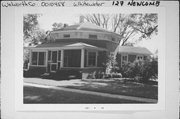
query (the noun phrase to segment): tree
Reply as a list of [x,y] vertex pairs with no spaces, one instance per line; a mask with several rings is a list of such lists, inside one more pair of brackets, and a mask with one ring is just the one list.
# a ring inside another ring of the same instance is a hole
[[33,45],[35,45],[39,43],[40,42],[44,42],[44,41],[46,37],[47,36],[45,31],[39,28],[38,16],[39,17],[42,15],[38,14],[26,14],[25,16],[24,14],[23,23],[24,23],[23,30],[24,36],[23,34],[24,44]]
[[[38,16],[39,17],[41,16],[38,14],[26,14],[25,16],[24,14],[23,23],[24,23],[23,28],[23,34],[24,46],[31,46],[36,45],[41,42],[46,42],[47,38],[46,39],[47,35],[46,32],[43,30],[39,28]],[[24,61],[24,68],[27,68],[29,60],[29,50],[27,49],[22,50],[24,51],[23,59]]]
[[51,29],[54,31],[65,27],[69,25],[65,23],[64,24],[62,23],[58,23],[56,22],[52,24],[53,28]]
[[[93,23],[106,29],[119,34],[119,35],[123,38],[119,40],[120,45],[126,45],[127,42],[131,42],[142,40],[143,38],[146,39],[151,38],[152,34],[157,34],[158,31],[157,26],[158,28],[157,22],[157,18],[158,20],[157,14],[88,14],[86,15],[81,15],[81,17],[83,16],[84,20]],[[131,38],[131,41],[130,40]],[[135,39],[137,40],[134,40]]]
[[56,23],[56,22],[52,24],[53,28],[52,29],[53,31],[56,30],[63,28],[63,23]]

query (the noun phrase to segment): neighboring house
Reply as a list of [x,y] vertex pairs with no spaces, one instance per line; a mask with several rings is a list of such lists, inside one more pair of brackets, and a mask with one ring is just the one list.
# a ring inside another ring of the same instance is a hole
[[117,56],[121,66],[123,65],[123,63],[131,62],[131,63],[135,61],[136,60],[144,60],[149,59],[152,54],[147,48],[141,47],[125,46],[119,46],[118,52],[116,58]]
[[48,38],[48,42],[29,48],[30,50],[29,66],[29,70],[36,70],[42,73],[48,72],[49,73],[54,73],[60,70],[71,70],[69,69],[81,70],[83,79],[85,78],[91,73],[95,71],[103,71],[103,64],[106,60],[105,56],[111,53],[117,55],[117,51],[121,56],[122,61],[132,61],[136,58],[139,59],[147,57],[151,54],[148,50],[144,48],[126,47],[122,46],[118,47],[121,36],[113,32],[108,31],[100,27],[90,23],[80,23],[82,24],[67,26],[61,29],[51,32]]

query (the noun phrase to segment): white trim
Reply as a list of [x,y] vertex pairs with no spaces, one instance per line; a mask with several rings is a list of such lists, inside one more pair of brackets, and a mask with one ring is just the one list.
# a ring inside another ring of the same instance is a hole
[[124,54],[137,55],[141,55],[152,56],[149,54],[137,53],[131,52],[117,52],[120,54]]
[[84,59],[85,49],[81,49],[81,65],[80,63],[81,66],[79,67],[84,68]]
[[84,46],[67,46],[65,47],[39,47],[29,48],[33,51],[38,51],[51,50],[67,50],[80,49],[85,49],[94,50],[103,51],[107,51],[107,49],[103,48],[97,48],[99,47],[95,48],[94,47],[90,48],[92,47],[87,47],[87,48]]
[[56,65],[56,71],[57,69],[57,63],[50,63],[50,72],[57,72],[52,70],[52,65]]
[[46,65],[31,65],[29,66],[38,67],[46,67]]
[[63,67],[64,63],[64,50],[61,50],[61,65],[60,63],[61,67],[59,68],[63,68],[64,66]]

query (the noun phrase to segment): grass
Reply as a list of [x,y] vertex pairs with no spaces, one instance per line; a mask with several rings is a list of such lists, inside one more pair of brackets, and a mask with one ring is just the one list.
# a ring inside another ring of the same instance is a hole
[[85,104],[92,103],[90,104],[96,103],[100,104],[109,103],[113,104],[116,103],[141,103],[143,102],[130,101],[122,99],[109,98],[105,97],[92,95],[76,93],[72,92],[65,91],[53,89],[47,88],[43,88],[27,86],[24,86],[24,104],[83,104],[81,103]]
[[113,94],[117,94],[129,96],[141,97],[148,98],[157,99],[158,97],[158,89],[157,85],[151,85],[140,83],[135,82],[131,81],[124,82],[123,80],[112,80],[106,81],[100,80],[102,81],[86,81],[90,83],[84,83],[80,86],[65,86],[63,87],[79,89],[84,90],[100,92]]

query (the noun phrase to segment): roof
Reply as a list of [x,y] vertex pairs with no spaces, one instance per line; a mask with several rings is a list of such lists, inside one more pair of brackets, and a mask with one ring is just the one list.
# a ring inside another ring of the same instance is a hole
[[84,22],[86,23],[82,23],[74,25],[67,26],[57,30],[55,30],[55,32],[58,31],[65,31],[78,30],[91,31],[104,32],[111,33],[116,35],[120,35],[114,32],[109,31],[99,26],[89,22]]
[[152,55],[152,54],[147,48],[141,47],[125,46],[119,46],[118,54],[119,53],[130,53],[141,54],[148,55]]
[[34,49],[40,48],[44,48],[42,49],[47,48],[62,48],[66,49],[81,48],[93,49],[102,50],[106,50],[108,49],[103,48],[88,44],[80,42],[75,42],[77,43],[73,42],[68,42],[70,43],[64,42],[49,42],[51,43],[46,43],[38,45],[39,46],[34,47]]
[[86,23],[82,23],[74,25],[67,26],[63,28],[57,30],[55,31],[59,31],[72,30],[91,30],[104,31],[108,31],[105,29],[101,28],[101,27],[91,23],[87,22]]

